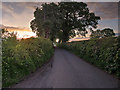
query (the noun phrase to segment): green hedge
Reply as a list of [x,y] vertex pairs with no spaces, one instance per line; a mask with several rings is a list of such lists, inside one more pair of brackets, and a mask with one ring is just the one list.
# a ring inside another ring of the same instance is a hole
[[85,41],[75,42],[68,43],[64,43],[58,46],[60,47],[68,50],[74,53],[81,58],[97,66],[102,69],[103,69],[107,72],[111,74],[116,75],[119,79],[120,77],[120,37],[108,37],[110,38],[97,39],[93,39]]
[[24,77],[28,75],[32,72],[34,72],[37,68],[42,66],[45,62],[47,62],[49,58],[53,55],[54,50],[53,49],[52,42],[50,40],[41,38],[32,38],[24,40],[18,41],[13,37],[14,38],[8,38],[10,39],[3,40],[2,45],[2,76],[3,87],[7,87],[18,82],[24,78]]

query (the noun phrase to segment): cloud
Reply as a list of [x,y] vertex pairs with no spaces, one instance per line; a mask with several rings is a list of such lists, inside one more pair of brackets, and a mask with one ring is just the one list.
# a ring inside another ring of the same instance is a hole
[[13,10],[14,8],[8,4],[2,3],[2,8],[3,14],[5,12],[10,14],[13,15],[14,11]]
[[35,9],[37,7],[41,7],[41,5],[45,2],[12,2],[18,6],[23,6],[23,7],[31,9]]
[[[3,21],[3,25],[7,26],[22,27],[30,27],[30,22],[34,17],[34,15],[35,7],[39,7],[45,2],[3,2],[2,8],[3,14],[3,18],[2,16]],[[114,2],[115,3],[111,2],[87,2],[88,6],[89,7],[91,12],[95,12],[96,15],[101,17],[102,18],[101,22],[102,21],[99,25],[99,27],[103,27],[103,22],[105,26],[107,25],[108,26],[114,27],[110,25],[114,25],[115,30],[116,29],[114,23],[115,23],[117,22],[113,22],[111,23],[106,21],[105,24],[104,21],[104,20],[108,20],[117,19],[118,17],[118,6],[117,6],[118,4]]]
[[4,27],[4,25],[0,24],[0,29],[3,29]]
[[[83,2],[83,0],[1,0],[4,2],[56,2],[65,1],[69,2],[70,1],[74,1]],[[119,2],[119,0],[84,0],[84,2]]]
[[0,27],[7,29],[9,31],[32,31],[27,28],[13,27],[15,26],[8,26],[0,25]]
[[87,3],[89,8],[91,9],[89,10],[96,13],[96,15],[98,15],[103,19],[117,19],[118,17],[118,3],[116,2],[89,2]]
[[33,18],[33,15],[34,9],[30,8],[27,8],[29,4],[28,5],[26,4],[25,6],[25,4],[21,2],[20,3],[16,2],[18,3],[10,2],[7,2],[3,3],[3,14],[2,12],[3,16],[3,19],[2,17],[3,21],[3,24],[6,25],[14,26],[23,27],[24,26],[25,27],[29,27],[30,26],[30,22]]
[[[22,26],[26,27],[30,27],[30,22],[34,17],[34,12],[36,7],[41,7],[41,5],[45,2],[38,2],[40,3],[34,2],[3,2],[2,7],[3,5],[2,9],[3,13],[2,12],[3,18],[2,17],[3,21],[3,24],[6,25],[15,26],[20,27],[24,27]],[[12,24],[11,22],[12,20]]]

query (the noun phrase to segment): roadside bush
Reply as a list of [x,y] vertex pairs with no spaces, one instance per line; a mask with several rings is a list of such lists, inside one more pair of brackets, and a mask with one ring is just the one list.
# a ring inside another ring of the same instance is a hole
[[26,76],[30,74],[30,73],[35,71],[38,67],[41,67],[44,63],[48,61],[48,60],[53,54],[53,49],[52,42],[50,40],[42,38],[32,38],[19,41],[18,41],[13,37],[14,38],[9,38],[5,40],[3,40],[2,45],[2,81],[3,87],[7,87],[15,83],[16,83],[21,80]]
[[113,74],[117,76],[119,79],[120,77],[120,37],[108,37],[110,38],[97,39],[93,39],[85,41],[76,42],[66,43],[60,44],[59,47],[62,48],[66,49],[74,53],[81,58],[82,58],[87,61],[97,66],[102,69],[103,69],[107,72],[111,74]]

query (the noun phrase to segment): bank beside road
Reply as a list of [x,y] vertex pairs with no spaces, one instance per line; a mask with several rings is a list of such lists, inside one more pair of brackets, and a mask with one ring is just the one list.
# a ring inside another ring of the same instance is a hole
[[44,69],[40,69],[31,76],[25,80],[15,85],[13,88],[117,88],[118,86],[118,79],[114,78],[110,75],[97,68],[81,59],[73,54],[63,49],[60,49],[56,48],[55,51],[54,55],[52,59],[52,68],[50,64],[46,65]]

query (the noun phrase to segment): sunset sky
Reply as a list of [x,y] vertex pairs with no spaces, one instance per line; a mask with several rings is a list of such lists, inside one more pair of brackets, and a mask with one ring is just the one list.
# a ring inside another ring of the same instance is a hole
[[[21,31],[23,30],[24,32],[25,30],[29,31],[30,27],[30,21],[34,18],[34,14],[33,14],[35,10],[35,7],[41,7],[39,6],[43,3],[41,2],[2,2],[2,8],[0,8],[2,11],[2,25],[0,26],[4,26],[3,25],[8,28]],[[118,3],[114,2],[87,2],[88,6],[88,7],[90,10],[90,12],[94,12],[96,15],[101,17],[101,20],[100,20],[98,25],[98,29],[110,28],[114,29],[117,34],[118,32]],[[4,0],[6,1],[8,0]],[[116,1],[118,0],[114,0]]]

